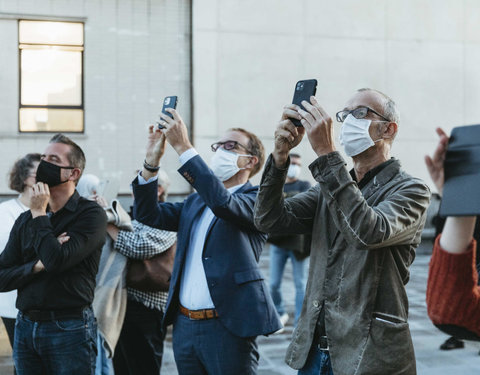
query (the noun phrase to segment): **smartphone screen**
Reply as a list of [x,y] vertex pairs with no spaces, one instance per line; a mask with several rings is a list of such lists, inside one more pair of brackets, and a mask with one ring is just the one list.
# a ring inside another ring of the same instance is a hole
[[[178,98],[177,96],[168,96],[166,97],[165,97],[163,102],[162,113],[165,114],[170,117],[173,118],[173,117],[170,113],[166,111],[167,108],[171,108],[176,109]],[[158,123],[158,128],[161,129],[165,128],[163,125],[159,124]]]
[[[310,102],[310,97],[316,95],[317,79],[311,79],[309,80],[303,80],[296,82],[295,89],[293,98],[292,103],[297,105],[304,109],[305,109],[301,103],[304,100]],[[296,119],[291,119],[293,124],[298,127],[302,127],[300,121]]]

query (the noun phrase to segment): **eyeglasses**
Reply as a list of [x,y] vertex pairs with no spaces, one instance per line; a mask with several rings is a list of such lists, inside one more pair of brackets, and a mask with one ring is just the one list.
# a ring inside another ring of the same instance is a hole
[[364,107],[359,107],[353,110],[344,110],[337,112],[336,116],[336,120],[339,122],[344,122],[344,121],[349,114],[351,114],[357,119],[362,119],[366,117],[369,111],[384,119],[386,121],[390,122],[390,120],[385,117],[369,107],[363,106]]
[[226,150],[232,150],[240,146],[251,154],[253,153],[245,146],[236,141],[230,140],[228,140],[224,142],[217,142],[212,144],[210,149],[214,152],[215,152],[221,147]]

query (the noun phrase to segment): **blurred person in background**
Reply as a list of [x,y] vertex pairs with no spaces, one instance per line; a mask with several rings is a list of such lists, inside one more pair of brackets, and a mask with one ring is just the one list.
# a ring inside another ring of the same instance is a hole
[[[480,341],[480,286],[478,286],[478,273],[476,265],[476,252],[478,244],[474,236],[477,218],[473,216],[456,216],[446,218],[442,233],[438,235],[435,241],[431,258],[427,286],[427,312],[433,323],[440,329],[458,339],[466,339]],[[426,155],[425,160],[431,177],[441,195],[444,184],[444,162],[446,155],[449,138],[443,130],[438,127],[437,132],[440,138],[439,143],[432,157]]]
[[[286,263],[290,259],[292,266],[295,289],[295,308],[294,323],[297,324],[300,315],[305,292],[307,259],[310,252],[311,236],[307,234],[272,234],[267,238],[270,244],[270,290],[275,306],[280,317],[281,322],[285,326],[289,318],[288,314],[285,309],[281,291],[282,280]],[[288,198],[305,191],[309,189],[311,185],[308,181],[299,180],[302,163],[301,155],[292,153],[290,155],[291,162],[287,172],[286,182],[284,186],[284,197]]]
[[[113,362],[116,375],[156,375],[160,373],[163,355],[163,344],[166,332],[162,327],[162,321],[169,292],[142,290],[127,286],[127,304],[125,317],[119,339],[114,353]],[[112,224],[107,224],[107,231],[114,242],[113,248],[131,261],[149,259],[170,249],[174,252],[176,243],[176,233],[154,228],[133,220],[133,231],[125,231]],[[157,202],[165,202],[167,197],[170,183],[168,175],[163,171],[159,171],[158,178]]]
[[[19,193],[18,197],[0,203],[0,252],[3,251],[6,245],[12,228],[18,216],[29,209],[30,199],[29,193],[31,188],[36,183],[36,171],[40,161],[41,155],[37,153],[29,153],[15,162],[9,174],[9,188]],[[17,291],[15,290],[10,292],[0,293],[0,315],[5,326],[11,347],[13,347],[14,339],[15,319],[17,315],[18,311],[15,307],[17,295]]]

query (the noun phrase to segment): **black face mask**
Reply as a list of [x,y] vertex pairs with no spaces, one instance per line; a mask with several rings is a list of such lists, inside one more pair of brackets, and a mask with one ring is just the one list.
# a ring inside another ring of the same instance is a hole
[[41,160],[38,166],[36,174],[36,181],[46,183],[49,187],[53,187],[59,185],[68,181],[69,180],[61,181],[61,169],[73,169],[76,167],[64,166],[61,167],[51,163],[44,161],[46,160]]

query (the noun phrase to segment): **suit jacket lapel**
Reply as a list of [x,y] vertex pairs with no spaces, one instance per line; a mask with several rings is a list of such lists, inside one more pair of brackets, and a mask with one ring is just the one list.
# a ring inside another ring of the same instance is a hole
[[[218,221],[218,217],[214,216],[214,217],[210,224],[209,225],[205,239],[205,243],[206,243],[210,234],[212,228],[214,224]],[[234,195],[238,193],[242,193],[243,192],[252,186],[250,182],[248,180],[247,182],[233,193]]]

